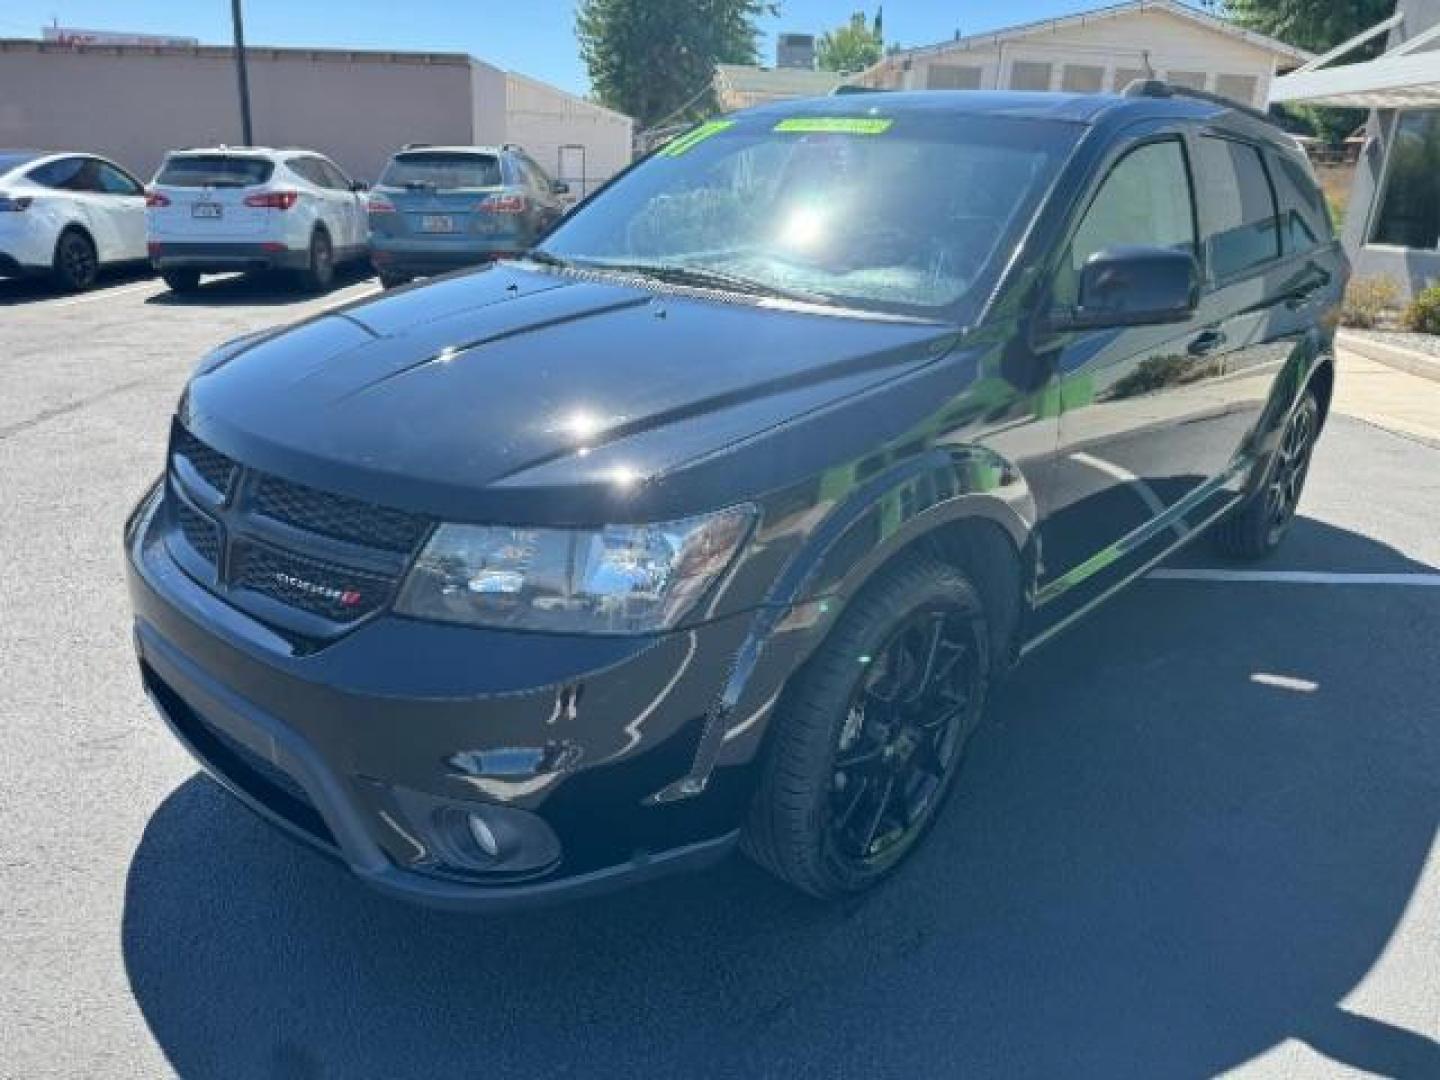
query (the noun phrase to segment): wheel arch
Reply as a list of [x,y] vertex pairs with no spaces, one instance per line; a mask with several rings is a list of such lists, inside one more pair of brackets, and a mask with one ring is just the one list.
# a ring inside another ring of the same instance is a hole
[[981,595],[1000,672],[1014,662],[1036,560],[1034,498],[1020,469],[987,448],[973,445],[931,451],[861,486],[830,513],[781,573],[735,657],[725,685],[709,715],[689,774],[656,797],[663,800],[699,793],[716,765],[747,765],[759,761],[767,738],[771,711],[797,673],[808,663],[850,603],[876,575],[899,559],[922,551],[962,570]]

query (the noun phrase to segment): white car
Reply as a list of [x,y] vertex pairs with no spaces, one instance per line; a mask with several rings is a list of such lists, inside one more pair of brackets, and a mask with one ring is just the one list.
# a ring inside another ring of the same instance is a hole
[[93,155],[0,150],[0,277],[49,276],[59,287],[73,291],[91,287],[101,266],[140,261],[147,257],[145,230],[145,192],[140,183],[118,164]]
[[221,148],[180,150],[169,154],[148,189],[146,229],[150,260],[173,291],[184,292],[196,288],[203,273],[277,269],[293,271],[307,290],[322,291],[330,286],[337,264],[368,259],[368,222],[363,184],[352,182],[330,159],[305,149]]

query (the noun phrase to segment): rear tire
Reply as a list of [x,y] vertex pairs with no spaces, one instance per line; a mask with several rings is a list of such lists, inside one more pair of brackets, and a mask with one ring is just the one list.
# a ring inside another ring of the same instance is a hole
[[161,271],[161,277],[170,291],[179,294],[186,294],[195,292],[199,288],[201,274],[198,270],[188,269],[172,269]]
[[794,887],[822,899],[865,891],[892,872],[924,837],[947,797],[983,711],[991,675],[990,638],[978,593],[959,570],[926,556],[910,556],[884,570],[851,602],[821,647],[787,688],[775,717],[758,788],[742,838],[743,849],[757,863]]
[[328,234],[322,229],[316,229],[311,238],[307,266],[300,274],[300,285],[306,292],[323,293],[329,290],[333,284],[335,272],[333,248]]
[[77,227],[65,229],[57,241],[52,263],[52,280],[59,289],[69,292],[79,292],[87,290],[94,285],[99,269],[97,253],[93,241],[83,230]]
[[1230,558],[1248,561],[1262,559],[1276,550],[1288,531],[1302,492],[1320,425],[1320,409],[1314,392],[1307,388],[1283,430],[1278,444],[1265,463],[1261,482],[1240,505],[1215,527],[1212,538],[1216,549]]

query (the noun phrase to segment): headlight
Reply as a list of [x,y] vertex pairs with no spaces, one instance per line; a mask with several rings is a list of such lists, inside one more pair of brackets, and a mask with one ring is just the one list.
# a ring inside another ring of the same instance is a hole
[[573,633],[632,634],[651,632],[675,626],[730,563],[746,534],[755,512],[747,506],[668,523],[573,530],[444,524],[437,529],[404,583],[395,609],[402,614],[441,621]]

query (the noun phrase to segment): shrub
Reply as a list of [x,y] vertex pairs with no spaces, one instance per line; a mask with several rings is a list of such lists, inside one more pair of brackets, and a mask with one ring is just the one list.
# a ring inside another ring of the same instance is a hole
[[1350,282],[1342,304],[1341,319],[1342,325],[1355,328],[1373,328],[1379,323],[1383,316],[1397,307],[1402,291],[1397,281],[1389,276],[1380,275],[1355,279]]
[[1414,296],[1403,315],[1403,324],[1406,329],[1416,332],[1430,334],[1440,334],[1440,283],[1433,284]]

